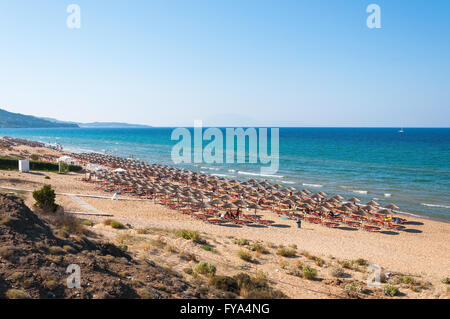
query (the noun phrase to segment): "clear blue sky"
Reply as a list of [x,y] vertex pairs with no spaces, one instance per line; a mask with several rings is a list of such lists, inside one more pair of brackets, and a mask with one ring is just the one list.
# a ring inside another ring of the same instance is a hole
[[[75,121],[118,121],[167,126],[192,125],[194,119],[201,119],[207,125],[352,126],[450,126],[450,0],[391,0],[387,1],[337,0],[284,1],[240,0],[172,0],[150,1],[57,0],[35,1],[10,0],[0,2],[0,107],[15,112]],[[81,30],[71,30],[66,27],[66,8],[71,2],[81,6]],[[366,6],[376,2],[381,8],[381,29],[369,29],[366,25]]]

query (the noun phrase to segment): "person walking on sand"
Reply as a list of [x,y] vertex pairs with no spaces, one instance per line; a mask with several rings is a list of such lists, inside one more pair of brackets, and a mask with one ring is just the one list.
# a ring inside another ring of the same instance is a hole
[[300,228],[301,228],[301,220],[298,216],[296,219],[297,227]]

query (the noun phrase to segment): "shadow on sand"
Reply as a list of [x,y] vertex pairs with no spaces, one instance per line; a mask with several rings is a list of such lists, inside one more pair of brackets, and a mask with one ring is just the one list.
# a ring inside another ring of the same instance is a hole
[[273,224],[270,226],[274,227],[281,228],[291,228],[292,226],[281,224]]
[[415,225],[417,226],[421,225],[425,225],[421,222],[413,221],[408,221],[403,224],[408,225]]
[[246,226],[256,228],[267,228],[267,227],[266,225],[258,224],[249,224]]
[[389,235],[399,235],[399,234],[398,232],[390,231],[381,231],[378,233]]
[[337,229],[351,231],[356,231],[359,229],[355,228],[354,228],[342,226],[341,227],[337,227]]
[[421,230],[413,229],[405,229],[402,231],[409,233],[422,233],[422,232]]
[[242,226],[234,224],[218,224],[223,227],[238,228],[242,228]]

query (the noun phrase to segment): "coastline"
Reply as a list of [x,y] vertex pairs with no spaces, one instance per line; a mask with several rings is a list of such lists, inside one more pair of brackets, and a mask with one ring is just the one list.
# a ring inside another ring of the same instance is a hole
[[[260,174],[231,169],[237,176],[231,176],[224,174],[213,173],[219,168],[209,167],[204,167],[199,164],[191,164],[189,168],[182,166],[182,167],[175,165],[175,166],[165,163],[151,162],[151,164],[160,164],[192,171],[202,174],[212,176],[216,176],[230,179],[236,179],[242,181],[246,181],[253,178],[261,179],[265,180],[269,175],[265,176]],[[401,216],[437,221],[439,222],[450,223],[450,218],[443,218],[438,216],[421,214],[420,212],[416,212],[397,210],[393,210],[397,215]],[[63,144],[59,144],[62,148],[61,154],[66,155],[86,153],[93,153],[105,155],[108,153],[100,151],[80,147],[71,145],[67,146]],[[318,192],[323,186],[316,188],[319,185],[307,183],[300,183],[306,188],[311,187]],[[296,182],[288,181],[282,181],[278,178],[276,179],[286,187],[291,186]],[[421,203],[422,206],[431,208],[443,208],[439,205]],[[34,141],[48,145],[47,146],[53,145],[56,143],[49,143],[42,140],[36,140]],[[272,175],[269,177],[286,177],[284,176]],[[339,194],[339,192],[334,192],[329,194],[334,195]],[[384,202],[389,202],[388,198],[384,198]],[[127,158],[127,157],[117,155],[118,157]],[[353,193],[357,193],[360,191],[353,191]],[[395,203],[395,198],[391,200]],[[376,197],[372,199],[379,200]],[[368,195],[366,194],[360,193],[363,195]],[[209,169],[212,172],[208,172]]]
[[[233,238],[245,238],[249,240],[261,242],[268,247],[296,245],[300,251],[306,251],[327,261],[327,267],[319,269],[321,276],[326,276],[336,262],[343,260],[366,259],[371,264],[380,265],[384,271],[394,274],[409,276],[432,283],[435,288],[416,294],[408,293],[408,298],[431,298],[445,287],[439,282],[442,278],[449,275],[450,262],[447,257],[450,252],[450,224],[417,218],[409,218],[408,228],[410,232],[388,233],[370,233],[359,230],[355,231],[331,229],[318,225],[307,223],[298,231],[293,221],[279,220],[273,212],[259,212],[262,217],[276,221],[275,225],[268,228],[247,227],[231,227],[208,224],[152,201],[120,200],[80,197],[83,201],[103,214],[111,215],[113,219],[132,226],[129,230],[113,231],[102,224],[106,217],[77,215],[81,218],[87,218],[97,224],[91,229],[114,242],[130,233],[135,234],[138,229],[151,229],[169,232],[178,229],[189,229],[199,232],[213,244],[218,254],[205,253],[202,249],[193,247],[197,255],[219,267],[218,274],[236,273],[234,266],[241,264],[236,255],[236,249],[231,240]],[[86,194],[105,196],[104,192],[95,189],[93,184],[81,181],[85,174],[73,173],[63,175],[55,173],[46,173],[51,179],[46,181],[42,175],[0,171],[0,185],[32,190],[37,189],[49,182],[57,193]],[[293,278],[280,267],[293,267],[298,259],[303,262],[305,257],[285,261],[278,258],[264,255],[259,256],[260,263],[250,266],[250,272],[262,271],[278,282],[277,287],[286,290],[289,296],[295,298],[329,298],[330,287],[314,282],[306,282]],[[57,195],[56,200],[68,212],[86,212],[86,208],[74,201],[68,196]],[[162,256],[157,261],[181,272],[184,267],[171,259]],[[30,193],[22,194],[28,207],[32,207],[34,201]],[[364,280],[364,273],[352,274],[354,280]],[[319,294],[303,291],[306,288],[323,292]],[[176,240],[171,244],[178,246],[185,244]],[[282,283],[292,283],[293,286]]]
[[[211,175],[243,180],[250,178],[266,179],[273,184],[277,183],[302,189],[309,188],[316,192],[323,191],[330,194],[340,194],[347,198],[355,196],[365,202],[373,199],[385,205],[394,202],[407,214],[421,215],[425,218],[450,221],[450,204],[446,199],[450,189],[450,185],[446,181],[450,173],[450,153],[446,150],[450,129],[411,129],[400,135],[396,130],[387,129],[291,128],[280,128],[280,169],[276,176],[259,176],[259,165],[228,163],[210,165],[198,164],[173,164],[170,154],[175,143],[170,140],[172,130],[168,128],[152,128],[147,129],[56,129],[48,131],[36,129],[4,131],[0,130],[0,134],[65,145],[66,149],[76,153],[92,151],[111,154],[126,158],[131,156],[148,163],[159,163]],[[421,152],[414,151],[420,146]],[[358,154],[357,158],[351,154]]]
[[[397,215],[416,218],[420,219],[437,221],[439,222],[450,223],[450,219],[446,219],[435,216],[423,215],[417,212],[410,212],[399,210],[393,210]],[[242,176],[242,178],[235,177],[239,180],[244,181],[254,178],[264,179],[264,177],[283,177],[285,176],[272,175],[256,174],[254,173],[237,171],[233,170],[237,174]],[[75,147],[70,147],[66,148],[66,146],[62,145],[63,149],[63,154],[70,153],[77,154],[86,153],[93,153],[105,155],[108,153],[87,149],[83,149]],[[216,169],[209,167],[203,167],[199,165],[193,165],[195,168],[188,169],[183,167],[185,169],[197,172],[205,175],[222,177],[226,178],[230,178],[228,175],[222,174],[213,173],[205,171],[205,169],[216,170]],[[280,182],[286,187],[291,186],[296,182],[288,181],[290,182],[282,181]],[[441,207],[440,205],[426,204],[420,204],[427,207]],[[316,184],[301,183],[305,187],[315,187]],[[166,165],[168,164],[158,163],[150,163],[153,164],[161,164]],[[41,141],[37,141],[42,143],[49,144]],[[332,195],[337,195],[333,193]]]
[[[332,229],[318,225],[307,223],[299,231],[292,220],[280,220],[274,212],[264,211],[259,212],[263,217],[275,221],[275,226],[267,228],[251,227],[232,227],[207,224],[150,200],[142,201],[131,200],[113,201],[100,189],[95,189],[95,184],[82,181],[84,174],[71,173],[64,175],[54,173],[36,174],[21,173],[16,171],[1,171],[0,186],[34,190],[46,183],[50,183],[57,193],[97,195],[105,198],[79,197],[89,206],[104,214],[108,214],[124,224],[129,224],[136,228],[154,227],[161,229],[175,229],[185,228],[199,231],[211,237],[225,241],[230,237],[269,242],[275,245],[293,245],[325,258],[329,256],[339,259],[365,258],[372,263],[381,265],[385,269],[395,273],[410,274],[414,276],[424,276],[438,286],[440,279],[445,276],[450,268],[450,262],[447,257],[450,253],[450,223],[419,217],[408,216],[407,230],[397,232],[370,233],[362,230]],[[85,212],[86,208],[80,205],[69,196],[57,195],[57,201],[66,211]],[[89,216],[90,219],[99,223],[95,228],[103,235],[115,237],[101,223],[104,217],[100,216]],[[273,265],[259,265],[255,269],[261,268],[267,272],[277,272]],[[47,149],[39,153],[45,152],[57,158],[64,153],[55,150]],[[33,205],[31,193],[23,194],[28,207]],[[42,177],[51,176],[48,181]],[[28,147],[19,147],[22,151]],[[222,254],[227,255],[226,250]]]

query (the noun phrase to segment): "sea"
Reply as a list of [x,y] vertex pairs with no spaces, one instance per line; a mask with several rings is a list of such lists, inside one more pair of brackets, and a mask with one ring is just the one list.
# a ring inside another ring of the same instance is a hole
[[[346,198],[357,197],[363,202],[373,199],[383,204],[394,203],[399,206],[402,213],[446,221],[450,221],[450,128],[405,128],[403,132],[399,132],[399,128],[279,128],[279,170],[272,174],[261,174],[261,163],[183,163],[177,164],[173,162],[171,154],[173,147],[180,141],[171,139],[174,128],[162,127],[152,128],[77,128],[33,129],[0,129],[0,136],[7,136],[44,142],[61,144],[65,150],[75,152],[97,152],[155,163],[164,164],[231,179],[246,180],[253,178],[302,189],[306,188],[314,192],[323,191],[330,195],[340,194]],[[252,151],[247,148],[246,160]],[[225,139],[225,129],[221,129]],[[205,146],[210,141],[203,141]]]

